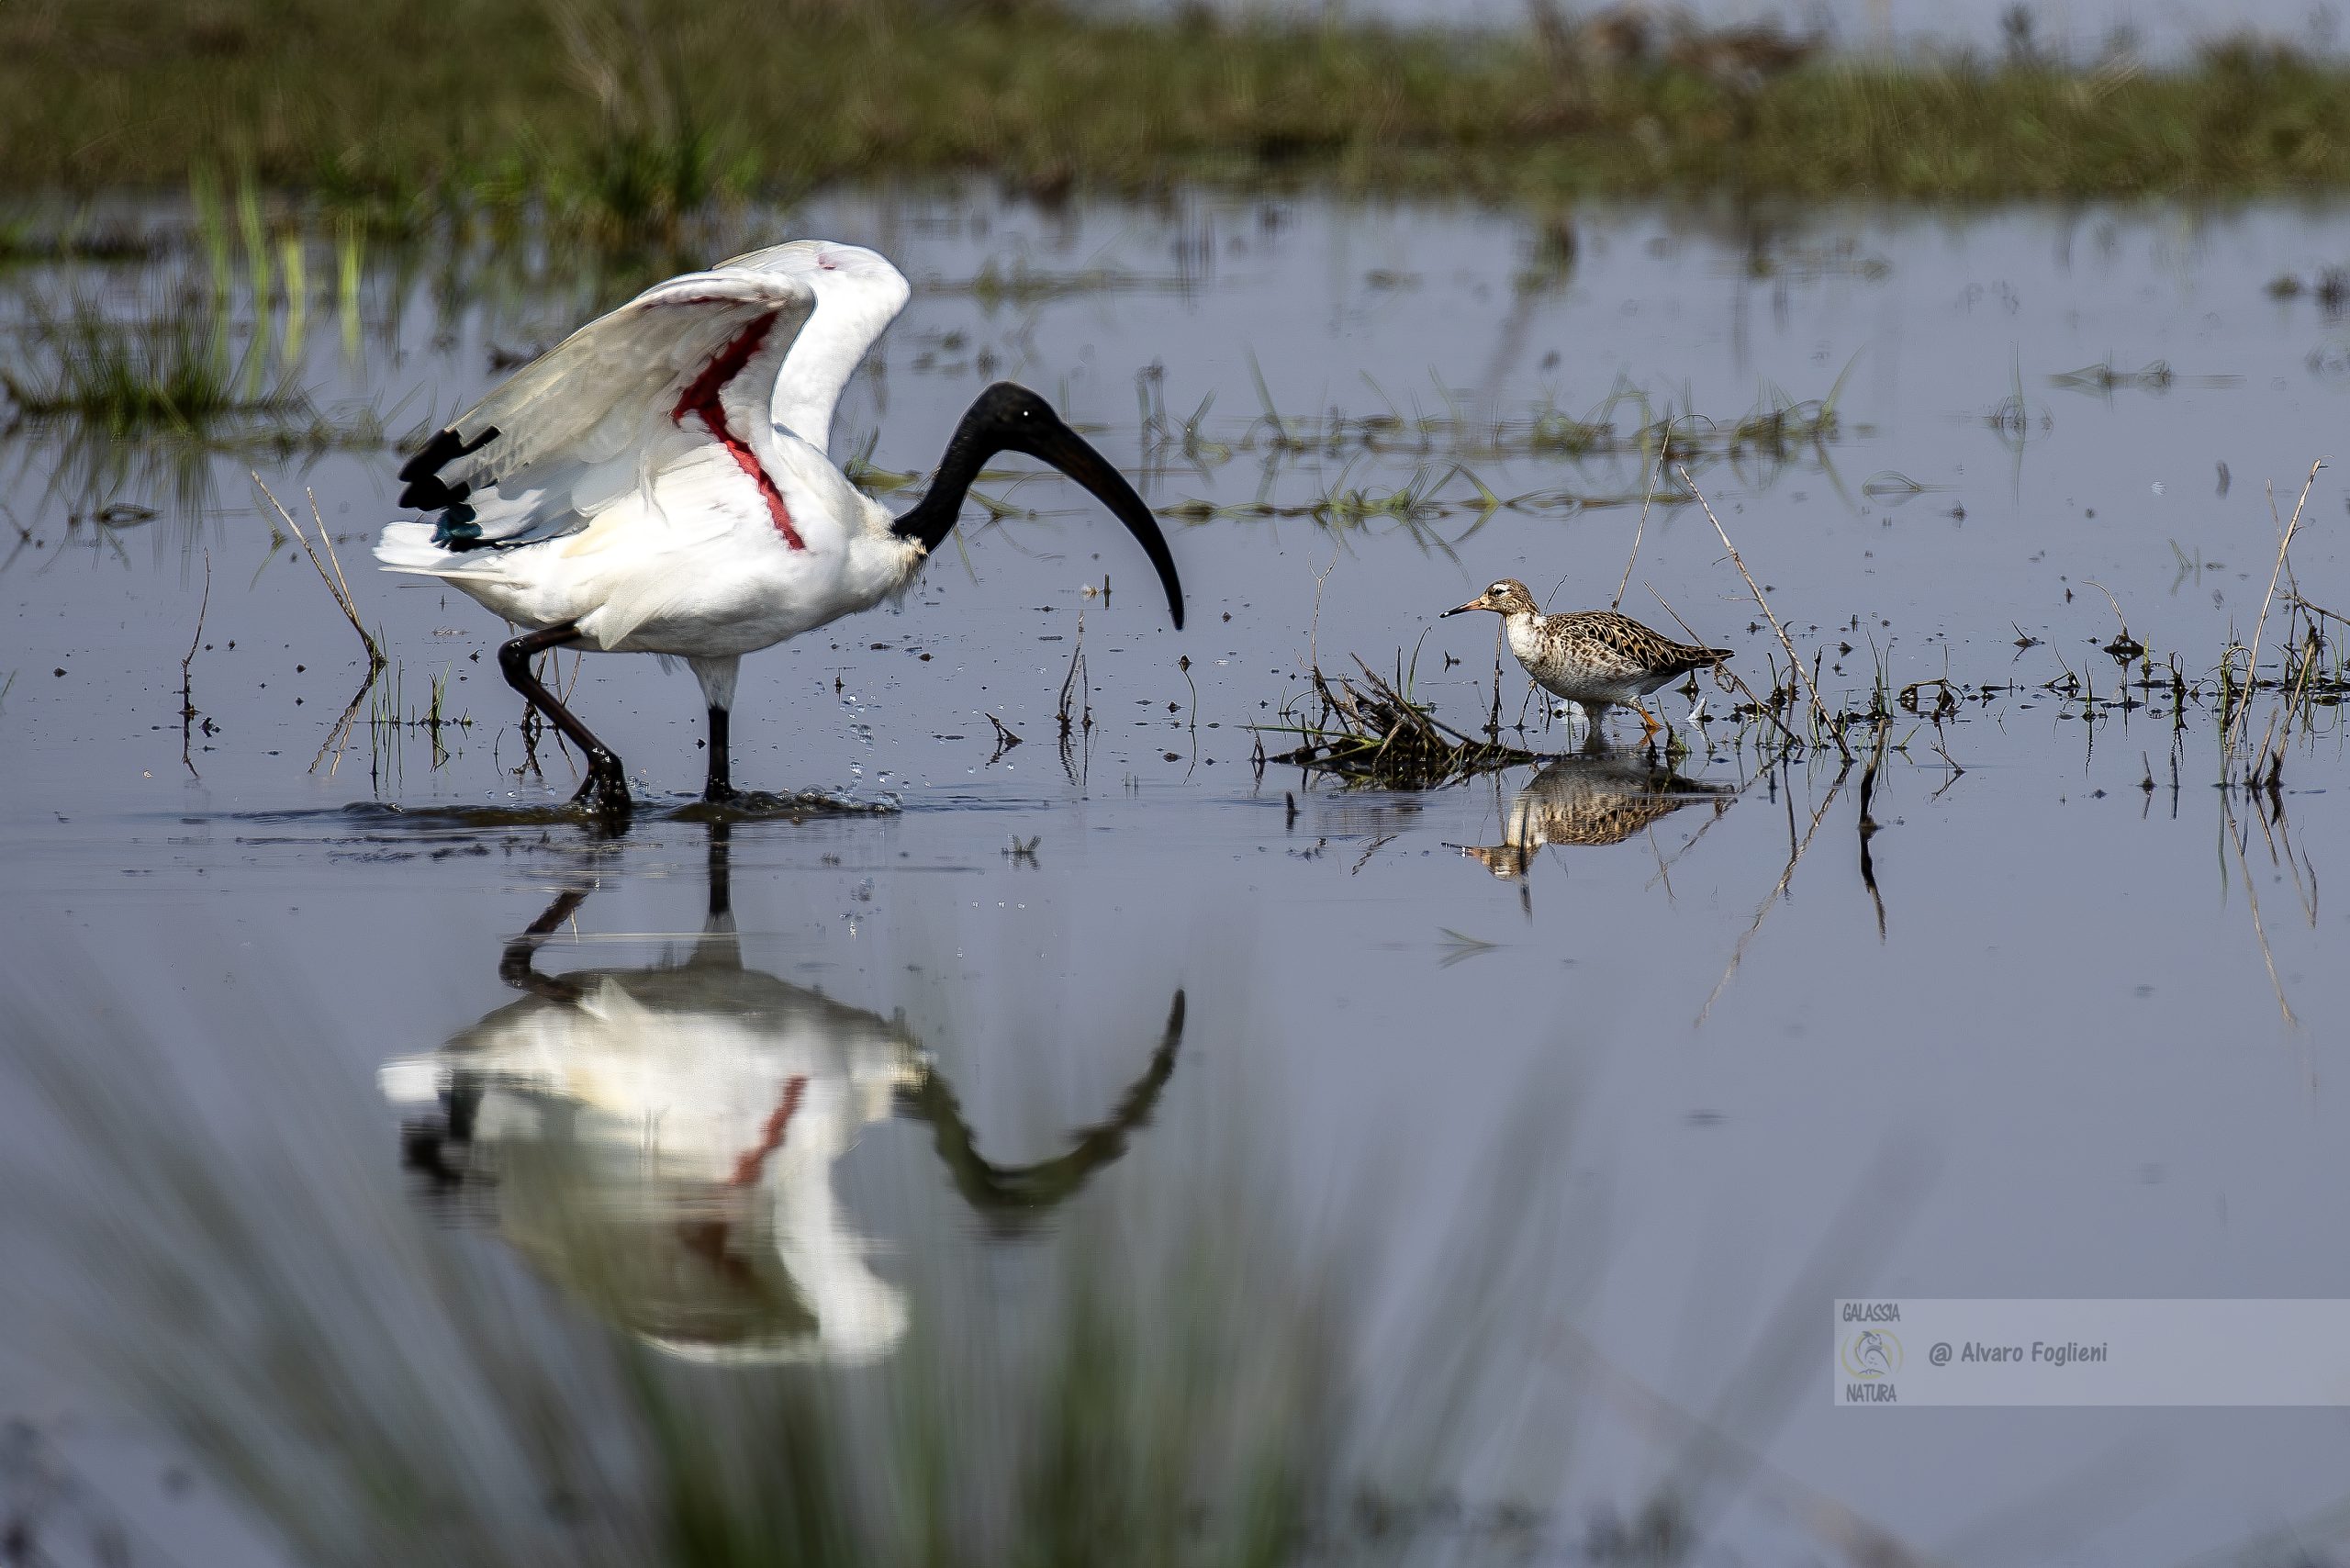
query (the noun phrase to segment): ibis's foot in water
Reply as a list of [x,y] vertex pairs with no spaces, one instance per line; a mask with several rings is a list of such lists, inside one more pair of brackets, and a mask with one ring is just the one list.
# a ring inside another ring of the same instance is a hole
[[731,785],[730,764],[730,714],[728,709],[713,706],[708,709],[709,733],[709,759],[703,801],[714,805],[734,804],[741,798]]
[[572,799],[574,802],[606,813],[625,813],[632,810],[633,801],[620,762],[616,756],[599,748],[588,756],[588,775]]
[[588,775],[574,797],[575,803],[589,803],[606,813],[625,813],[632,803],[620,759],[592,734],[533,673],[531,663],[538,655],[581,640],[576,626],[565,625],[532,632],[504,644],[498,651],[499,666],[504,678],[586,756]]

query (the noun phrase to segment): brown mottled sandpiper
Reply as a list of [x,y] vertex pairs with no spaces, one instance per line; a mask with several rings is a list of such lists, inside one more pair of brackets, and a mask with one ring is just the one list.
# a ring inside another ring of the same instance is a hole
[[1649,737],[1663,728],[1639,700],[1680,676],[1725,662],[1734,651],[1676,643],[1613,610],[1543,614],[1525,585],[1513,577],[1494,580],[1480,597],[1442,613],[1446,616],[1486,610],[1503,615],[1510,649],[1534,681],[1547,691],[1580,706],[1592,725],[1593,744],[1597,744],[1600,724],[1610,706],[1630,706],[1639,713]]

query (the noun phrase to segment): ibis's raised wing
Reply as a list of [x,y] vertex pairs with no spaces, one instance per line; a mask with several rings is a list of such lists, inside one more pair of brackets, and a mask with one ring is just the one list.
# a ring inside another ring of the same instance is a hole
[[709,436],[691,414],[714,405],[720,392],[738,376],[771,378],[813,309],[814,295],[804,279],[778,271],[730,267],[669,279],[580,330],[515,374],[438,433],[400,469],[402,507],[448,511],[459,529],[471,525],[467,497],[494,487],[514,494],[563,489],[562,475],[595,468],[666,440],[671,431],[692,425],[691,436]]
[[826,241],[793,241],[740,255],[720,264],[720,271],[739,270],[789,275],[806,281],[819,303],[814,318],[795,342],[774,384],[770,411],[773,421],[820,449],[826,448],[835,407],[854,372],[911,297],[908,281],[887,258],[869,249]]

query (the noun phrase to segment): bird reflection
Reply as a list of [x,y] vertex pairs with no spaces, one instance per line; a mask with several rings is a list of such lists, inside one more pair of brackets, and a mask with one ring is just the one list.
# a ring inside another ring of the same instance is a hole
[[1600,846],[1620,843],[1678,809],[1710,801],[1718,814],[1735,792],[1729,786],[1688,779],[1650,755],[1610,751],[1573,755],[1550,763],[1516,793],[1505,813],[1503,844],[1459,846],[1501,879],[1524,878],[1540,849],[1552,845]]
[[929,1124],[934,1148],[964,1201],[999,1231],[1018,1231],[1080,1191],[1097,1170],[1119,1158],[1171,1076],[1183,1028],[1186,999],[1178,991],[1156,1050],[1106,1121],[1079,1131],[1065,1155],[1026,1167],[995,1165],[981,1155],[951,1087],[905,1025],[743,966],[728,898],[728,829],[711,827],[708,921],[683,960],[648,968],[542,973],[537,951],[588,897],[588,887],[567,890],[503,952],[500,979],[525,994],[427,1055],[388,1061],[379,1074],[387,1099],[416,1113],[404,1126],[405,1162],[469,1216],[491,1225],[541,1273],[580,1296],[600,1316],[680,1359],[740,1364],[797,1361],[867,1361],[890,1353],[908,1327],[905,1294],[868,1267],[870,1247],[834,1193],[831,1169],[866,1126],[897,1114]]

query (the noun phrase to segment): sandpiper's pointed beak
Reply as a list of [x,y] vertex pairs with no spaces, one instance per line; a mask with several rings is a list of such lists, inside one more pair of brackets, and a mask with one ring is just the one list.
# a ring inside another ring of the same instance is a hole
[[1490,609],[1486,597],[1482,595],[1472,600],[1442,612],[1438,618],[1446,618],[1461,613]]
[[1141,544],[1165,591],[1174,626],[1180,631],[1184,624],[1184,601],[1177,570],[1167,542],[1148,507],[1104,456],[1056,417],[1045,428],[1022,431],[1015,447],[1051,465],[1084,487],[1108,508]]

